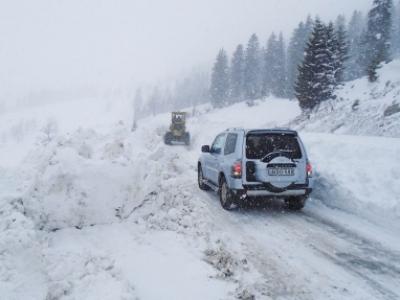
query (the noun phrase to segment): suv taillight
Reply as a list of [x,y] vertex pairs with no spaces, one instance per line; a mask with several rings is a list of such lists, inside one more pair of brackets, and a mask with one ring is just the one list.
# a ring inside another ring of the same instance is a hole
[[307,162],[306,167],[307,176],[309,177],[313,177],[312,176],[313,171],[312,166],[310,162]]
[[238,161],[234,163],[232,167],[232,177],[235,178],[241,178],[242,174],[242,165],[241,161]]

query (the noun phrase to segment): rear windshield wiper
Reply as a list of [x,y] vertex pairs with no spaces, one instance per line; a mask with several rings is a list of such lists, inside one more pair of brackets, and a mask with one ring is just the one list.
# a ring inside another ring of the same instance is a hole
[[278,150],[280,151],[276,151],[269,153],[260,160],[263,162],[269,162],[277,157],[283,156],[284,157],[288,157],[286,158],[292,159],[294,151],[286,150]]

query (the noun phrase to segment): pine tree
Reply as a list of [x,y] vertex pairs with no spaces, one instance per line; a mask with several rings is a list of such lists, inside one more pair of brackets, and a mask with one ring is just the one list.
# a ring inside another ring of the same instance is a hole
[[340,69],[339,51],[339,47],[337,38],[335,34],[335,29],[334,24],[331,22],[326,26],[323,25],[324,29],[324,33],[322,36],[322,40],[320,41],[321,47],[320,51],[318,55],[320,66],[320,73],[317,73],[321,80],[321,85],[326,87],[321,90],[320,101],[323,101],[332,98],[334,90],[338,84],[336,81],[336,72]]
[[262,95],[267,96],[272,93],[273,93],[272,89],[274,84],[274,76],[275,76],[274,72],[276,61],[275,63],[276,56],[277,36],[273,32],[268,39],[266,48],[263,52],[263,56],[264,58],[262,66]]
[[271,89],[273,94],[278,97],[283,98],[287,95],[286,86],[286,72],[285,74],[286,65],[285,48],[284,41],[282,33],[280,33],[279,38],[275,43],[274,52],[274,61],[272,71],[273,76],[272,79],[272,84]]
[[230,85],[229,84],[229,73],[228,58],[225,50],[221,49],[218,54],[214,66],[212,73],[211,80],[211,87],[210,89],[211,99],[214,107],[221,107],[225,105],[227,101],[229,94]]
[[[391,58],[390,48],[391,48],[392,19],[392,0],[374,0],[373,6],[368,15],[368,25],[366,38],[366,42],[368,46],[368,55],[367,59],[368,63],[366,67],[368,74],[373,73],[373,68],[377,68],[382,62],[389,62]],[[370,79],[374,79],[374,76],[369,76]]]
[[305,49],[311,33],[313,24],[313,20],[309,16],[307,20],[304,24],[302,21],[294,31],[291,38],[287,51],[287,71],[286,79],[287,77],[286,86],[286,93],[289,98],[295,98],[295,84],[298,77],[298,67],[302,62],[304,58]]
[[230,82],[231,86],[230,97],[232,98],[232,102],[237,102],[243,100],[244,92],[244,81],[245,61],[244,50],[243,45],[239,44],[237,47],[233,55],[231,63],[230,76]]
[[345,65],[345,80],[353,80],[361,77],[365,75],[366,56],[365,33],[366,22],[363,15],[360,11],[354,11],[351,19],[348,25],[348,59]]
[[381,62],[379,58],[377,56],[369,65],[367,71],[368,78],[370,82],[374,82],[378,80],[378,75],[377,71],[381,66]]
[[335,80],[335,84],[338,85],[342,84],[344,80],[345,68],[345,64],[348,59],[348,42],[347,35],[345,29],[345,17],[341,15],[337,18],[335,26],[335,33],[334,31],[335,38],[334,42],[335,42],[334,50],[335,50],[334,58],[335,60],[334,64]]
[[269,75],[270,77],[270,66],[269,62],[270,60],[268,56],[269,55],[267,50],[268,46],[268,41],[266,47],[262,47],[260,51],[260,67],[261,73],[260,77],[261,85],[260,92],[262,97],[264,98],[268,96],[271,91],[270,90],[270,80]]
[[326,100],[332,97],[334,86],[334,63],[332,49],[332,45],[333,25],[327,27],[318,19],[316,19],[312,35],[309,42],[308,42],[303,63],[299,67],[299,75],[295,86],[297,100],[299,100],[300,106],[303,110],[308,110],[313,108],[322,101]]
[[261,62],[260,55],[260,47],[258,38],[256,34],[253,34],[250,39],[247,46],[245,58],[245,70],[244,74],[245,80],[244,84],[245,90],[245,95],[248,100],[254,100],[261,96],[261,77],[260,70],[261,72],[260,60]]
[[396,58],[400,56],[400,0],[395,6],[393,16],[393,23],[392,42],[392,46],[393,54]]
[[314,26],[314,21],[311,16],[308,16],[305,23],[305,37],[307,40],[308,42],[309,38],[309,37],[313,30]]

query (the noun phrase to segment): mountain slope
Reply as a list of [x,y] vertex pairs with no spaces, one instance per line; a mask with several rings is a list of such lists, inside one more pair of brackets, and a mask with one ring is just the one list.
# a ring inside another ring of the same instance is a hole
[[300,130],[316,132],[325,132],[343,134],[370,135],[394,137],[400,137],[400,60],[396,60],[384,66],[379,71],[379,80],[375,83],[369,83],[366,77],[345,84],[336,94],[337,99],[324,102],[310,115],[301,115],[289,125]]

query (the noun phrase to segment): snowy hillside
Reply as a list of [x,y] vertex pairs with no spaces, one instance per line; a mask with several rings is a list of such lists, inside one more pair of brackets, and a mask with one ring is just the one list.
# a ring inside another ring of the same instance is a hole
[[396,60],[384,66],[379,72],[379,81],[375,83],[369,83],[366,77],[345,84],[337,93],[337,99],[322,103],[315,113],[311,114],[310,118],[307,116],[301,116],[290,124],[298,129],[316,132],[323,132],[345,134],[372,135],[394,137],[400,137],[400,60]]
[[106,102],[81,101],[50,105],[41,109],[5,114],[1,117],[0,171],[0,293],[4,299],[278,299],[396,299],[400,294],[395,278],[399,275],[400,248],[399,237],[400,201],[399,170],[400,142],[396,139],[346,136],[301,132],[315,168],[318,184],[314,196],[303,213],[289,213],[278,203],[268,203],[264,210],[252,209],[229,213],[222,210],[215,195],[198,190],[196,179],[196,163],[201,145],[211,143],[214,136],[229,127],[269,127],[282,126],[300,114],[297,103],[292,101],[269,99],[250,107],[243,103],[219,110],[211,110],[206,106],[198,107],[187,123],[194,141],[190,147],[164,146],[163,135],[168,127],[170,116],[166,114],[141,120],[136,131],[130,132],[130,113],[122,103],[111,109]]

